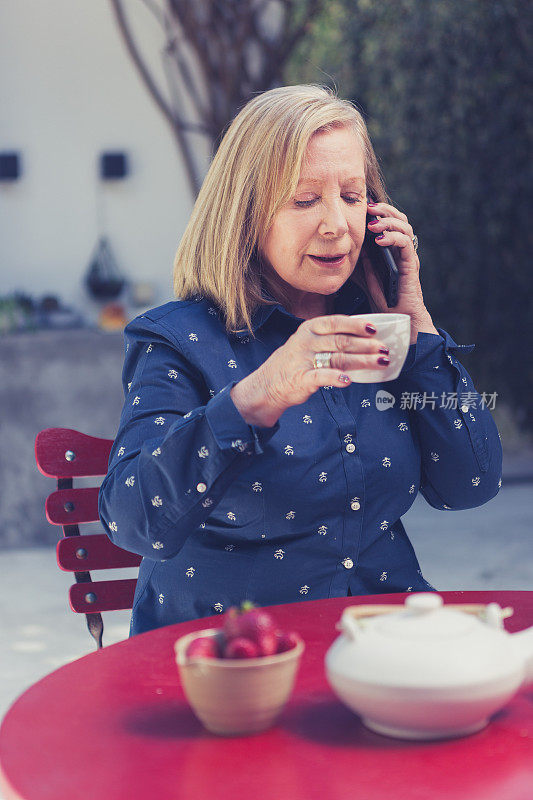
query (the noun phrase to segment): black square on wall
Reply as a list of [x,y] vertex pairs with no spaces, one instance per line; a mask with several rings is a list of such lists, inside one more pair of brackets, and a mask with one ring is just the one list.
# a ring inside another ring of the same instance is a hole
[[20,176],[21,166],[19,153],[15,152],[0,152],[0,181],[12,181],[17,180]]
[[122,179],[126,177],[128,173],[128,163],[127,154],[124,152],[105,152],[101,154],[100,163],[100,177],[105,180],[114,179]]

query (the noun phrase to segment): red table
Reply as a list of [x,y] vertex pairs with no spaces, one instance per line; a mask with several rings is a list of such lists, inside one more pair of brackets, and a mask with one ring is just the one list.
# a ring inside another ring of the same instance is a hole
[[[205,731],[183,698],[174,660],[173,643],[180,635],[212,625],[213,618],[166,627],[108,647],[62,667],[27,690],[11,707],[0,730],[0,784],[8,800],[205,800],[346,800],[458,800],[531,800],[533,796],[533,693],[524,690],[482,731],[467,738],[434,742],[411,742],[379,736],[364,728],[357,717],[337,700],[327,684],[324,672],[324,653],[338,634],[334,627],[346,605],[356,603],[403,603],[404,594],[304,602],[272,607],[280,626],[299,631],[307,644],[292,699],[274,729],[250,737],[220,738]],[[494,591],[490,592],[442,592],[445,602],[498,602],[516,609],[505,625],[511,632],[533,624],[533,592]]]

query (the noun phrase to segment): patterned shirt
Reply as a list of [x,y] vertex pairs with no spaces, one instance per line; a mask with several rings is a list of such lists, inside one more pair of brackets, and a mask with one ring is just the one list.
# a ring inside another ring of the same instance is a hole
[[[205,298],[167,303],[134,319],[125,330],[126,353],[123,377],[125,404],[99,499],[101,520],[113,543],[142,556],[132,615],[131,634],[224,611],[246,598],[263,605],[332,597],[433,589],[425,580],[401,520],[420,490],[431,506],[447,511],[481,506],[499,492],[502,455],[498,432],[490,413],[456,355],[474,347],[456,344],[446,332],[418,334],[398,379],[381,384],[351,384],[344,388],[322,387],[301,404],[288,408],[271,428],[247,425],[232,401],[229,389],[260,366],[302,323],[280,305],[262,305],[253,315],[253,337],[246,331],[228,335],[218,310]],[[335,296],[335,313],[369,313],[367,297],[349,281]]]

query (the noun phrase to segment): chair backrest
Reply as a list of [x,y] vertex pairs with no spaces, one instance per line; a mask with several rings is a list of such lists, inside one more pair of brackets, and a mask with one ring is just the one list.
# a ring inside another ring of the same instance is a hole
[[98,648],[102,647],[103,621],[100,612],[132,608],[136,579],[119,579],[103,581],[93,581],[89,570],[99,570],[138,566],[143,558],[118,547],[112,543],[105,533],[85,535],[80,533],[79,523],[98,522],[98,487],[88,488],[73,488],[73,478],[96,476],[104,476],[107,472],[108,460],[113,441],[94,437],[70,429],[52,428],[42,431],[37,435],[35,443],[35,455],[38,468],[44,475],[57,478],[57,490],[48,496],[45,507],[47,520],[52,524],[62,526],[64,538],[59,541],[57,547],[57,561],[60,568],[74,573],[76,583],[69,588],[69,600],[72,610],[86,615],[88,629],[95,640]]

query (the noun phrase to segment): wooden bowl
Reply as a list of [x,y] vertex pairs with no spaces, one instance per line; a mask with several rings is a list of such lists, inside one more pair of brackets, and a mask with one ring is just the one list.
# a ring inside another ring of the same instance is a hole
[[284,708],[291,694],[302,654],[305,646],[299,636],[297,645],[288,651],[270,656],[246,659],[187,657],[186,650],[194,638],[218,635],[221,629],[207,629],[183,636],[175,642],[176,660],[184,692],[195,714],[208,730],[219,735],[233,736],[259,732],[271,726]]

